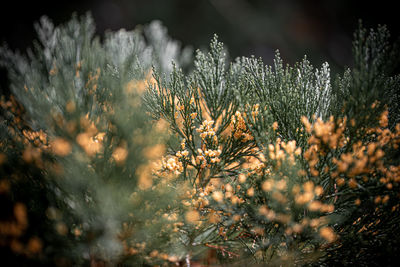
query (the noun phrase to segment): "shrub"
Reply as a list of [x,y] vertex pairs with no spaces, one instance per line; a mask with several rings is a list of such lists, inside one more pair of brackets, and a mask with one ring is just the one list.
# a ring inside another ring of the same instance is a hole
[[285,66],[277,51],[273,66],[266,66],[261,59],[243,57],[229,63],[223,44],[214,36],[208,52],[198,51],[191,66],[191,52],[170,39],[159,22],[154,22],[141,31],[108,33],[103,43],[93,35],[94,28],[90,15],[55,28],[45,17],[37,28],[40,42],[24,56],[2,47],[0,63],[8,69],[12,95],[1,102],[2,129],[0,162],[1,168],[0,194],[5,210],[0,222],[0,245],[8,260],[24,264],[71,265],[103,264],[118,265],[190,264],[194,263],[243,265],[249,262],[262,265],[374,265],[383,260],[388,265],[394,263],[398,253],[399,197],[398,190],[400,178],[399,152],[400,134],[398,55],[397,46],[390,44],[386,27],[366,31],[361,24],[353,42],[354,65],[332,80],[328,62],[315,69],[306,58],[293,66]]

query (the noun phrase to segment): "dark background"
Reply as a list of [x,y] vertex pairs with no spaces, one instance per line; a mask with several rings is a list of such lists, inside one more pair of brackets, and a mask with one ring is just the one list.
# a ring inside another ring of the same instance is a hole
[[[59,0],[55,1],[8,1],[7,5],[2,5],[0,19],[0,43],[6,42],[10,48],[23,51],[30,45],[35,37],[33,25],[43,15],[49,16],[56,25],[68,21],[73,13],[83,14],[90,11],[94,17],[98,34],[102,35],[107,30],[132,29],[139,24],[145,24],[155,19],[161,20],[167,27],[171,36],[186,45],[192,45],[195,49],[206,47],[215,32],[229,49],[231,57],[255,55],[263,57],[265,64],[271,64],[275,50],[279,49],[285,61],[291,63],[301,59],[305,53],[316,66],[327,60],[334,70],[339,70],[345,66],[351,65],[351,45],[352,35],[358,24],[358,20],[362,19],[365,26],[374,27],[380,24],[386,24],[393,35],[398,36],[400,30],[396,26],[398,11],[395,5],[397,1],[382,0],[371,3],[367,1],[335,0],[329,1],[311,0],[165,0]],[[1,69],[1,88],[6,87],[5,71]]]

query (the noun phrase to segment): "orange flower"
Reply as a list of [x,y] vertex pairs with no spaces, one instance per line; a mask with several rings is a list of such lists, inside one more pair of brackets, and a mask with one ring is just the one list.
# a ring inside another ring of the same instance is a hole
[[57,138],[52,141],[51,140],[50,146],[54,154],[60,156],[66,156],[70,154],[72,150],[70,143],[66,140],[62,138]]
[[190,223],[194,224],[199,221],[200,217],[200,215],[198,211],[192,210],[187,212],[186,212],[185,216],[185,220]]
[[332,228],[327,226],[326,227],[322,227],[319,231],[320,236],[329,242],[334,242],[337,238],[337,237]]

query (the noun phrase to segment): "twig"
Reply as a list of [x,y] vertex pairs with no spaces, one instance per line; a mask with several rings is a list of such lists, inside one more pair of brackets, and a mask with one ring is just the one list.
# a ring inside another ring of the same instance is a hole
[[239,257],[239,254],[226,250],[226,247],[214,245],[208,244],[206,242],[205,246],[216,249],[216,250],[220,250],[220,252],[221,250],[223,257],[226,252],[230,258],[231,257],[233,256],[231,255],[238,257]]

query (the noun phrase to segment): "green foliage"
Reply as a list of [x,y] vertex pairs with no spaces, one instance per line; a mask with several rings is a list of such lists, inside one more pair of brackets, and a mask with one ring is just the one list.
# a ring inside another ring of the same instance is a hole
[[[16,255],[13,260],[72,265],[95,264],[101,261],[116,265],[179,264],[194,262],[207,264],[324,265],[371,265],[383,259],[391,265],[398,254],[400,165],[399,158],[400,132],[398,56],[397,46],[390,44],[388,31],[383,27],[368,31],[359,26],[354,43],[354,65],[332,81],[328,62],[316,69],[306,58],[293,66],[285,66],[277,51],[273,66],[265,66],[261,59],[241,57],[230,63],[223,45],[214,36],[208,52],[197,51],[191,68],[190,52],[168,38],[166,31],[157,21],[144,28],[144,38],[141,31],[108,33],[102,43],[95,36],[90,16],[81,19],[74,18],[64,26],[55,27],[45,18],[37,28],[40,42],[25,57],[2,48],[0,63],[8,69],[13,97],[2,101],[1,171],[3,176],[0,193],[11,207],[1,223],[11,221],[22,227],[21,235],[0,232],[4,247]],[[22,228],[23,216],[32,223],[46,213],[44,225],[36,223]],[[28,192],[32,195],[30,203],[23,195]],[[378,248],[383,244],[391,244],[389,249]],[[28,211],[17,212],[22,204]]]
[[[396,249],[398,237],[391,239],[387,233],[396,231],[398,216],[393,216],[399,199],[394,189],[398,184],[397,176],[399,131],[397,102],[398,92],[397,76],[391,76],[396,67],[392,60],[398,51],[389,44],[387,30],[383,27],[367,32],[361,26],[354,43],[355,64],[332,84],[328,64],[317,70],[306,59],[292,67],[283,65],[278,52],[273,66],[265,66],[259,58],[240,58],[225,68],[227,60],[223,46],[215,37],[207,54],[199,51],[194,62],[195,70],[186,76],[177,68],[171,74],[173,81],[165,84],[156,73],[157,85],[152,86],[143,99],[156,120],[165,119],[181,141],[181,151],[172,145],[169,158],[182,165],[180,172],[184,180],[189,179],[196,190],[191,196],[193,208],[200,213],[200,227],[183,234],[197,241],[190,252],[200,255],[204,246],[212,247],[228,260],[237,254],[243,257],[252,255],[256,262],[272,264],[345,264],[349,263],[368,264],[377,242],[390,239]],[[390,256],[387,263],[394,259],[397,249],[376,253]],[[372,228],[382,221],[389,221],[385,226]],[[169,168],[166,163],[164,170],[168,172]]]
[[[145,151],[163,140],[163,134],[154,130],[141,106],[140,95],[146,86],[153,66],[162,71],[168,71],[166,63],[173,59],[179,62],[182,54],[177,43],[169,39],[164,28],[156,22],[145,28],[148,44],[140,31],[109,33],[102,44],[94,36],[94,27],[90,15],[80,19],[74,18],[65,25],[55,28],[47,18],[43,18],[37,28],[39,40],[27,58],[3,49],[1,62],[9,71],[10,89],[24,109],[18,114],[13,114],[12,102],[3,102],[4,119],[1,123],[5,133],[2,137],[2,153],[8,163],[4,166],[6,181],[11,183],[10,198],[21,195],[16,187],[22,187],[24,192],[28,191],[39,207],[36,216],[54,213],[59,214],[45,218],[48,229],[58,229],[58,234],[50,231],[51,236],[67,236],[73,243],[62,256],[70,263],[99,259],[116,262],[130,254],[129,248],[143,242],[142,250],[134,253],[137,260],[143,259],[142,255],[157,249],[168,248],[168,230],[161,230],[167,222],[159,216],[173,204],[174,191],[152,180],[150,164],[145,156]],[[43,255],[58,244],[46,239],[47,232],[36,232],[44,241]],[[14,181],[12,174],[28,163],[34,170],[27,169],[28,174],[17,175],[23,182]],[[34,191],[28,184],[43,183],[41,190]],[[29,203],[25,203],[30,213],[33,208]],[[52,259],[56,262],[60,259],[56,257]],[[23,125],[15,122],[22,121]]]

